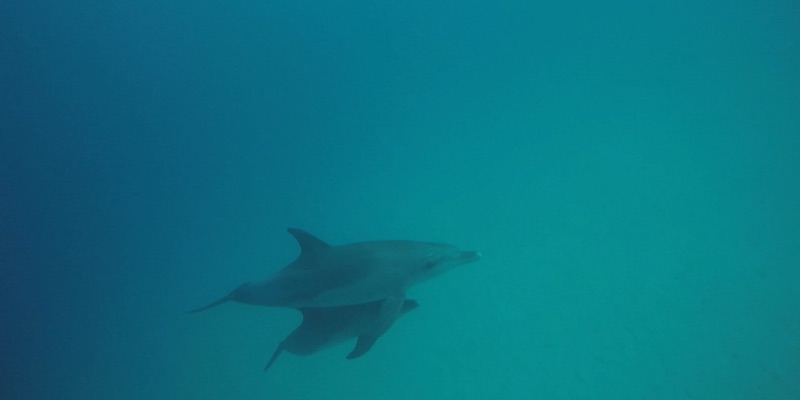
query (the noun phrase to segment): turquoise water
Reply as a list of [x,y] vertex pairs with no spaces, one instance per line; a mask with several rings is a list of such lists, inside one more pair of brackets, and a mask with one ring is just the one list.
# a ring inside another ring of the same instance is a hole
[[[64,2],[36,0],[0,3],[0,347],[0,399],[800,399],[800,294],[800,8],[795,1],[574,2],[543,6],[521,1],[397,2],[184,1]],[[183,311],[211,302],[244,281],[260,279],[291,261],[299,251],[285,227],[303,228],[334,244],[381,239],[440,241],[483,252],[483,259],[416,287],[408,293],[421,307],[402,319],[361,360],[345,360],[350,344],[303,358],[284,354],[266,375],[261,370],[278,342],[300,322],[295,311],[230,304],[188,317]]]

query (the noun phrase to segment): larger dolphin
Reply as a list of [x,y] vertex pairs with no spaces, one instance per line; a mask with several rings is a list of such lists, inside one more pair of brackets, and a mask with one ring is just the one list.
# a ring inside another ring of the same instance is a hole
[[480,253],[472,251],[461,251],[453,246],[445,244],[408,241],[374,241],[332,246],[302,230],[291,228],[287,230],[299,243],[301,253],[297,259],[262,282],[243,284],[226,296],[204,307],[191,311],[198,312],[229,301],[265,306],[296,308],[337,307],[381,301],[375,328],[371,335],[376,338],[386,331],[400,314],[405,298],[406,288],[439,275],[457,266],[476,261],[481,257]]

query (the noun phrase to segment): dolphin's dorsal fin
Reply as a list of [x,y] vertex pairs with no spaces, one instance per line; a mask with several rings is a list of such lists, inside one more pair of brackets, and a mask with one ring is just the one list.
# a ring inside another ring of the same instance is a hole
[[306,255],[313,254],[330,247],[331,246],[318,238],[302,230],[295,228],[288,228],[287,230],[297,241],[301,249],[301,256]]

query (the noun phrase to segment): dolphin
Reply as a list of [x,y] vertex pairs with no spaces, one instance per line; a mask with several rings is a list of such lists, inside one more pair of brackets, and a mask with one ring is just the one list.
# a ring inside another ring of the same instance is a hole
[[[279,344],[264,369],[266,371],[270,368],[283,351],[300,356],[306,356],[357,337],[357,344],[346,358],[355,359],[369,351],[377,339],[368,334],[377,322],[378,314],[381,308],[380,302],[372,302],[363,304],[325,308],[306,308],[300,309],[303,316],[302,323]],[[417,308],[419,304],[414,300],[405,300],[401,308],[400,315]]]
[[197,312],[231,301],[254,305],[293,308],[297,309],[347,306],[375,302],[379,302],[373,330],[368,336],[376,338],[386,331],[400,314],[409,287],[437,276],[457,266],[477,261],[482,256],[476,251],[462,251],[453,246],[446,244],[409,241],[372,241],[333,246],[306,232],[295,228],[289,228],[288,232],[295,238],[300,247],[300,254],[297,259],[262,282],[244,284],[220,299],[206,306],[190,311]]

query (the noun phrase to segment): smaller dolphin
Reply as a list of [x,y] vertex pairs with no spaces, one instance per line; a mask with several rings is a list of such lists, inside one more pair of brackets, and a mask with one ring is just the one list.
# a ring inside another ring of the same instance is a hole
[[[324,308],[306,308],[300,309],[303,315],[302,323],[279,344],[264,369],[268,370],[283,351],[300,356],[306,356],[357,337],[356,347],[348,354],[347,359],[354,359],[360,357],[370,350],[378,338],[370,335],[378,321],[381,306],[380,301],[358,305]],[[418,307],[418,303],[414,300],[405,300],[401,309],[401,315]]]

